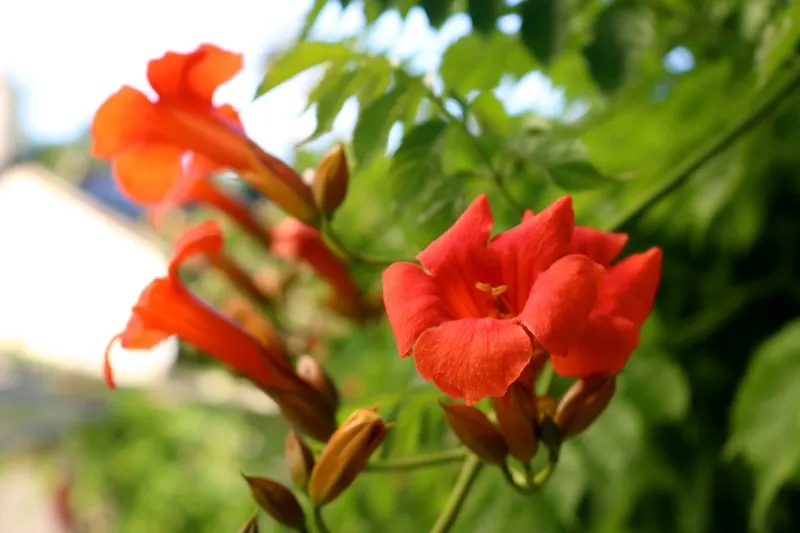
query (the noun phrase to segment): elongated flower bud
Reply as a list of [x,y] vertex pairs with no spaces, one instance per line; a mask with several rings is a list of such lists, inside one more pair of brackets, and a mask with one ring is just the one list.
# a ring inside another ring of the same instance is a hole
[[294,376],[300,386],[269,391],[271,396],[280,408],[286,420],[302,433],[321,442],[327,441],[336,428],[335,413],[328,399],[309,384]]
[[484,461],[493,464],[502,464],[508,452],[507,446],[502,434],[483,412],[474,407],[461,404],[454,404],[442,403],[446,422],[458,438],[467,448]]
[[248,484],[253,497],[256,502],[264,511],[281,524],[298,531],[305,531],[305,519],[303,511],[295,496],[289,489],[277,482],[264,477],[250,477],[245,475],[244,477]]
[[385,438],[388,427],[374,409],[360,409],[353,412],[341,425],[331,437],[314,467],[308,489],[309,499],[316,508],[332,501],[351,485],[359,473],[363,470],[372,454]]
[[554,420],[561,430],[565,438],[573,437],[583,432],[601,415],[610,403],[615,391],[615,377],[606,375],[599,375],[577,380],[571,387],[560,401],[555,414]]
[[330,217],[345,199],[349,181],[349,172],[343,145],[337,144],[323,157],[314,173],[312,188],[317,206],[326,217]]
[[256,511],[244,525],[240,528],[239,533],[259,533],[259,513]]
[[533,399],[522,384],[516,382],[509,387],[503,398],[491,398],[491,405],[497,417],[497,423],[500,431],[504,438],[510,452],[515,458],[524,463],[531,461],[535,455],[538,448],[538,441],[535,433],[536,411],[536,405]]
[[295,485],[302,490],[306,490],[309,480],[315,464],[314,457],[309,447],[303,440],[294,430],[290,430],[287,435],[285,442],[285,457],[288,469],[292,480]]
[[336,387],[332,380],[320,364],[315,358],[308,355],[303,355],[298,358],[296,369],[298,376],[308,383],[325,396],[330,402],[334,411],[338,408],[339,395]]

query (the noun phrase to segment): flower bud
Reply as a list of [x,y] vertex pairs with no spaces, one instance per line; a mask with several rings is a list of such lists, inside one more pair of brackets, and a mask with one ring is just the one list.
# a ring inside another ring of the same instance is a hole
[[242,527],[239,531],[239,533],[259,533],[259,514],[257,511]]
[[503,464],[508,451],[506,443],[502,435],[495,425],[490,421],[486,415],[475,407],[462,404],[441,403],[447,424],[463,444],[483,461],[495,464]]
[[554,419],[566,438],[574,437],[589,427],[603,412],[609,404],[615,391],[615,376],[597,375],[577,380],[567,392],[558,404]]
[[316,508],[331,502],[349,487],[366,465],[371,455],[384,439],[388,430],[387,426],[374,409],[360,409],[355,411],[345,420],[331,437],[320,456],[312,473],[308,489],[309,499]]
[[305,518],[302,508],[292,492],[281,484],[269,479],[260,477],[251,477],[243,475],[248,484],[255,501],[264,511],[281,524],[298,531],[305,531]]
[[497,424],[510,452],[515,458],[524,463],[530,462],[536,454],[538,447],[538,441],[535,433],[536,411],[536,404],[521,383],[513,383],[502,398],[491,398],[491,404],[497,418]]
[[312,188],[316,204],[326,217],[330,217],[345,199],[349,180],[349,172],[343,145],[337,144],[322,158],[314,173]]
[[536,396],[536,408],[537,420],[540,424],[545,419],[552,418],[555,414],[558,402],[554,397],[548,395]]
[[294,378],[300,383],[289,388],[269,391],[270,395],[279,407],[286,420],[302,433],[321,442],[327,441],[336,428],[335,413],[329,401],[321,393],[295,375]]
[[326,397],[333,407],[334,412],[337,408],[339,399],[337,388],[330,377],[315,358],[308,355],[303,355],[298,358],[296,369],[298,376],[308,383]]
[[285,440],[285,457],[290,476],[294,484],[302,490],[306,490],[310,476],[315,464],[314,457],[309,447],[295,431],[290,429]]

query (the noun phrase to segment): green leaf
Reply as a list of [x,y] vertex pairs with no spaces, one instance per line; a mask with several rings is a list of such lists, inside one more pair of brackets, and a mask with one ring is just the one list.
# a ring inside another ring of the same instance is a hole
[[269,64],[265,75],[256,92],[256,97],[260,96],[302,72],[310,68],[329,62],[355,57],[358,54],[342,42],[336,43],[308,41],[302,41],[275,57]]
[[483,130],[497,136],[504,136],[508,134],[510,130],[510,119],[505,109],[499,99],[490,91],[484,91],[477,96],[470,104],[469,108],[476,118],[479,124]]
[[405,197],[417,194],[427,177],[428,169],[432,157],[438,153],[439,142],[447,128],[447,123],[440,119],[433,119],[416,126],[409,130],[402,140],[392,159],[392,163],[390,172],[392,185],[397,189],[398,199],[401,203]]
[[555,163],[547,166],[548,174],[554,184],[566,191],[577,191],[593,189],[607,185],[614,182],[605,176],[589,161],[585,159],[574,159]]
[[781,486],[800,472],[800,418],[797,410],[800,403],[800,319],[796,319],[785,326],[761,345],[754,355],[746,375],[736,395],[731,414],[731,434],[727,452],[742,455],[754,469],[756,478],[751,524],[754,530],[764,530],[768,509]]
[[678,422],[684,419],[688,411],[690,398],[689,382],[679,365],[662,354],[643,350],[641,346],[637,353],[632,356],[620,378],[619,389],[620,393],[630,400],[631,404],[636,406],[650,423]]
[[522,20],[520,31],[522,41],[525,45],[543,66],[549,65],[561,47],[562,35],[564,27],[564,9],[563,0],[524,0],[519,7]]
[[787,60],[796,55],[797,46],[800,41],[800,3],[792,2],[776,17],[763,33],[763,38],[756,52],[756,59],[758,67],[760,81],[764,84]]
[[321,12],[328,2],[327,0],[315,0],[311,8],[305,18],[298,39],[300,41],[304,41],[307,39],[308,35],[316,22]]
[[326,74],[309,96],[309,100],[315,99],[316,107],[315,111],[317,124],[313,133],[300,144],[312,141],[332,128],[333,123],[347,100],[352,94],[356,82],[363,78],[362,70],[345,70],[338,68],[329,68]]
[[448,16],[450,11],[452,0],[420,0],[419,4],[425,12],[431,26],[435,28],[439,27],[444,23]]
[[602,12],[595,22],[594,29],[594,40],[584,51],[591,76],[603,92],[614,93],[625,81],[633,65],[641,53],[652,41],[654,29],[652,13],[644,7],[627,5],[623,2],[613,4]]
[[[446,88],[454,93],[464,96],[474,89],[482,91],[492,89],[499,85],[504,75],[510,74],[518,78],[535,68],[535,64],[530,55],[516,37],[495,31],[489,38],[471,32],[453,43],[444,51],[439,72]],[[475,64],[480,64],[482,68],[475,68]]]
[[496,28],[496,24],[500,9],[499,0],[468,0],[467,10],[471,20],[474,30],[480,33],[486,34],[490,33]]
[[408,83],[400,81],[389,91],[372,102],[360,112],[354,131],[352,144],[355,158],[359,165],[363,165],[380,149],[385,149],[388,135],[392,125],[397,121],[404,110],[402,104],[409,90]]

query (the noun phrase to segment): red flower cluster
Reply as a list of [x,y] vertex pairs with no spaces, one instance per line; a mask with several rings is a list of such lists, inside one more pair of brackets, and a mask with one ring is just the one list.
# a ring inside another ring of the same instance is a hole
[[401,357],[413,354],[420,376],[435,383],[445,394],[472,404],[488,396],[499,398],[524,371],[535,354],[549,352],[554,369],[562,376],[584,377],[599,373],[618,373],[638,343],[640,328],[652,308],[661,270],[661,251],[657,247],[610,265],[627,242],[627,235],[575,226],[571,198],[565,196],[538,214],[527,213],[520,224],[490,239],[493,219],[487,198],[481,194],[452,226],[416,257],[423,267],[410,263],[394,263],[383,274],[384,302]]

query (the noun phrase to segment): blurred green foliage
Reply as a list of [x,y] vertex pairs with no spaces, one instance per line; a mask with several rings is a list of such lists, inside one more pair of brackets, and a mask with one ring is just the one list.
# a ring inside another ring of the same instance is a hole
[[[453,17],[470,17],[474,29],[447,47],[436,73],[415,72],[410,61],[395,62],[364,45],[365,34],[334,43],[307,40],[326,1],[316,0],[298,41],[270,61],[258,95],[313,67],[321,74],[307,102],[318,118],[311,141],[328,132],[345,103],[354,97],[360,108],[348,153],[354,171],[349,195],[333,222],[352,250],[381,257],[410,257],[448,227],[478,191],[489,194],[499,230],[518,222],[519,212],[497,186],[500,182],[517,205],[539,209],[566,192],[574,195],[578,222],[606,227],[707,152],[706,143],[748,119],[775,86],[798,74],[799,3],[775,0],[522,0],[387,0],[339,1],[345,8],[363,10],[370,26],[388,11],[423,10],[437,28]],[[591,430],[566,445],[555,477],[541,494],[524,497],[504,488],[499,471],[481,476],[454,530],[459,531],[615,532],[800,531],[800,322],[800,254],[800,99],[794,90],[687,176],[691,179],[623,228],[632,235],[627,252],[659,244],[665,253],[663,281],[655,311],[623,376],[611,407]],[[285,469],[274,455],[284,437],[281,429],[184,411],[124,410],[107,428],[82,435],[78,444],[91,452],[85,484],[109,489],[121,509],[119,531],[220,532],[244,522],[249,504],[237,470],[255,460],[255,472],[285,478]],[[435,391],[416,377],[412,362],[397,358],[389,328],[382,324],[345,330],[328,341],[326,365],[350,392],[347,407],[380,403],[388,417],[398,422],[381,454],[399,457],[454,446],[437,409]],[[325,514],[336,532],[424,531],[433,523],[455,478],[455,465],[409,473],[368,473]],[[498,88],[539,69],[563,92],[564,106],[548,118],[529,112],[510,113],[498,96]],[[242,438],[267,441],[261,463],[240,449]],[[377,285],[379,271],[366,268],[358,272],[365,285]],[[517,19],[519,31],[501,32],[496,26],[499,19]],[[401,133],[399,147],[387,154],[390,132]],[[312,162],[318,153],[300,146],[300,158]],[[264,522],[264,531],[278,531],[277,526]]]

